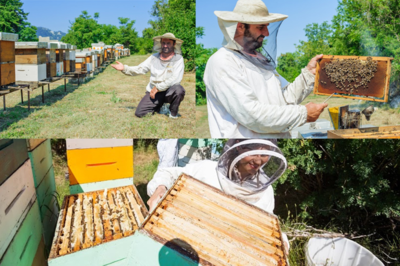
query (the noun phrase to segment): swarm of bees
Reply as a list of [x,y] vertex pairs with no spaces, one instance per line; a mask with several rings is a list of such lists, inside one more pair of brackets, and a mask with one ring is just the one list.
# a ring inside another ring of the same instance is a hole
[[[375,74],[377,70],[378,62],[373,60],[369,56],[366,61],[363,61],[355,58],[353,59],[337,59],[325,64],[322,68],[324,70],[331,82],[335,84],[337,88],[346,93],[352,94],[357,93],[360,88],[368,89],[368,85]],[[320,82],[326,86],[327,82],[321,80]],[[331,60],[334,58],[332,56]]]

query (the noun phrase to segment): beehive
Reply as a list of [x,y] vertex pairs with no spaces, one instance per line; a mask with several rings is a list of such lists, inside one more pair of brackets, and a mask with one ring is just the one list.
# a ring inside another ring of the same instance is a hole
[[75,62],[76,58],[75,53],[76,55],[76,48],[78,48],[74,45],[71,46],[70,55],[70,70],[71,72],[75,72],[76,71]]
[[[32,205],[35,202],[36,198],[34,183],[32,173],[30,160],[26,160],[23,165],[18,168],[11,176],[0,185],[0,219],[1,223],[0,246],[0,258],[2,257],[14,237],[14,236],[19,229]],[[38,211],[37,213],[40,222],[40,215]]]
[[66,48],[64,51],[63,62],[63,68],[65,73],[66,73],[70,72],[70,61],[69,63],[71,56],[70,49],[71,51],[71,45],[69,44],[65,44]]
[[[384,57],[372,57],[372,59],[378,63],[376,72],[368,85],[368,89],[359,89],[351,93],[345,90],[342,90],[336,87],[335,83],[331,82],[323,68],[329,63],[337,60],[352,59],[365,61],[369,58],[365,56],[340,56],[324,55],[321,60],[317,65],[314,88],[314,94],[321,95],[331,95],[332,93],[336,93],[335,97],[341,97],[345,98],[366,100],[382,102],[387,102],[388,100],[389,86],[391,70],[391,61],[394,58]],[[349,82],[346,81],[343,83],[347,86]],[[350,82],[353,86],[356,82]]]
[[[128,186],[66,196],[64,199],[57,224],[57,228],[49,258],[49,265],[63,265],[62,262],[70,264],[75,263],[82,264],[78,259],[84,257],[89,258],[94,265],[105,265],[109,261],[120,260],[128,256],[129,250],[127,244],[130,238],[144,220],[148,213],[146,208],[135,187],[132,185]],[[101,264],[97,264],[96,261],[101,261]]]
[[[195,179],[183,174],[178,179],[165,197],[142,225],[141,232],[161,244],[166,244],[173,249],[198,262],[202,265],[228,265],[256,265],[287,265],[279,222],[276,216],[246,203],[234,197],[223,194],[222,192]],[[132,249],[132,258],[140,255]],[[144,262],[138,265],[151,265]]]
[[86,58],[88,54],[88,52],[84,52],[80,51],[75,53],[75,63],[76,71],[80,72],[83,71],[91,71],[87,69]]
[[18,34],[0,32],[0,86],[11,84],[15,82],[15,42],[18,41]]
[[68,166],[70,177],[70,191],[72,194],[98,190],[107,188],[124,186],[133,184],[133,139],[127,139],[106,140],[102,139],[67,139],[67,150]]
[[57,72],[56,53],[56,48],[59,46],[55,43],[48,43],[48,45],[46,51],[46,64],[47,78],[49,78],[57,76]]
[[400,139],[400,126],[381,126],[383,127],[360,128],[349,129],[329,130],[328,133],[328,138],[337,139]]
[[63,64],[64,58],[64,51],[66,48],[66,44],[58,42],[53,42],[57,44],[56,55],[56,68],[57,76],[62,76],[64,73],[64,62]]

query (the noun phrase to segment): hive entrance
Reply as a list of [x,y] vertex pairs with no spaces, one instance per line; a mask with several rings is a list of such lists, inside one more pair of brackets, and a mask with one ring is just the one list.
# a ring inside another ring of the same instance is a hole
[[136,231],[146,215],[147,211],[133,186],[127,186],[101,191],[91,192],[68,196],[64,200],[62,212],[63,216],[55,249],[55,256],[64,255],[99,244],[131,235]]

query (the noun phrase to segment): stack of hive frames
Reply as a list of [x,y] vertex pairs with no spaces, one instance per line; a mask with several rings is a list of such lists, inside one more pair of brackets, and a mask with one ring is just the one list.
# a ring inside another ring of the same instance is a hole
[[46,62],[46,49],[48,45],[46,42],[18,42],[15,44],[15,48],[16,66],[15,64],[16,72],[16,82],[29,83],[36,83],[42,80],[46,79],[47,75]]
[[184,174],[182,174],[163,200],[146,220],[141,228],[144,233],[162,244],[167,243],[180,253],[199,261],[201,265],[226,265],[229,261],[229,265],[287,265],[279,223],[276,216],[246,203],[234,197],[226,195],[218,190]]
[[66,45],[62,43],[58,42],[53,42],[57,44],[56,54],[57,72],[57,76],[62,76],[64,73],[64,62],[63,64],[64,58],[63,59],[64,54],[64,50],[66,49]]
[[71,55],[70,51],[71,49],[71,45],[69,44],[65,44],[66,48],[64,51],[63,62],[63,68],[65,73],[71,72],[70,71],[70,61]]
[[0,32],[0,86],[3,86],[11,84],[15,82],[15,42],[18,41],[18,34]]
[[57,77],[57,72],[56,53],[56,48],[59,46],[55,43],[48,43],[48,45],[46,51],[46,62],[47,78]]
[[91,71],[87,69],[86,59],[88,52],[84,52],[80,51],[75,53],[75,67],[76,71],[80,72],[85,71]]
[[[132,185],[128,186],[66,196],[64,199],[57,225],[56,234],[54,237],[49,259],[49,265],[60,265],[59,261],[67,261],[72,264],[75,258],[84,256],[92,260],[96,260],[89,255],[94,253],[97,256],[103,256],[97,251],[101,249],[104,256],[113,257],[116,253],[121,252],[127,257],[130,249],[125,246],[120,247],[118,243],[125,245],[127,240],[138,228],[144,220],[148,213],[146,208],[135,187]],[[111,250],[107,249],[113,247]]]
[[77,47],[74,45],[71,46],[70,55],[70,70],[71,72],[75,72],[76,71],[75,64],[76,57],[75,56],[76,51]]

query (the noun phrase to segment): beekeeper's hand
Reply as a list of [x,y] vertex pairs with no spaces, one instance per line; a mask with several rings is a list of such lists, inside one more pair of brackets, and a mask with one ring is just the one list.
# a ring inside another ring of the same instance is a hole
[[115,65],[111,65],[113,68],[119,71],[122,71],[124,69],[124,65],[118,61],[115,62],[118,63]]
[[323,54],[319,54],[321,55],[318,55],[311,59],[307,66],[306,67],[308,71],[315,75],[316,73],[316,69],[318,60],[320,60],[323,56]]
[[154,210],[154,209],[157,205],[157,204],[161,199],[167,191],[167,188],[164,186],[158,186],[154,193],[153,194],[147,202],[148,206],[149,206],[150,212]]
[[155,96],[158,91],[159,90],[155,87],[154,86],[150,92],[150,97],[151,99],[155,99]]
[[326,103],[316,104],[311,102],[305,105],[305,106],[307,110],[307,121],[305,122],[313,122],[317,120],[324,109],[325,108],[329,105]]

